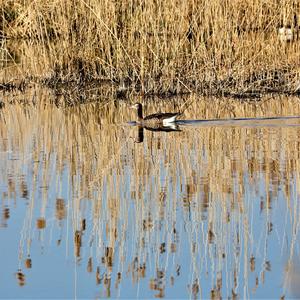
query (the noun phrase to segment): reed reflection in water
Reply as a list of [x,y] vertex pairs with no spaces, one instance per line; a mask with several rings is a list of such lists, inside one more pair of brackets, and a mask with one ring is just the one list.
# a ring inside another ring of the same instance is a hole
[[[116,297],[127,298],[138,297],[215,298],[300,296],[297,287],[299,257],[299,176],[300,120],[294,119],[237,122],[181,123],[180,131],[164,132],[139,131],[137,127],[126,124],[133,116],[127,107],[113,101],[105,105],[93,103],[64,109],[48,104],[50,95],[45,91],[33,91],[39,101],[34,105],[7,104],[0,112],[0,173],[1,217],[0,221],[1,265],[0,291],[2,297]],[[299,115],[298,99],[278,98],[255,104],[218,99],[219,103],[230,102],[219,110],[211,100],[194,98],[185,113],[186,119],[268,116],[288,116]],[[170,110],[176,106],[172,101],[165,103],[155,102],[147,108],[154,111],[165,107]]]

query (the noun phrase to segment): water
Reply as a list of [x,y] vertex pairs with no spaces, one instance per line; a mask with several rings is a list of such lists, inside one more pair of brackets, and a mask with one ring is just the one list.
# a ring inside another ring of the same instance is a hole
[[3,95],[8,104],[0,112],[0,185],[1,205],[0,232],[1,254],[0,294],[2,298],[212,298],[260,298],[299,297],[299,216],[300,126],[298,98],[279,97],[260,103],[239,103],[235,100],[190,98],[148,102],[147,109],[149,113],[159,110],[173,111],[185,101],[190,104],[184,114],[185,121],[179,121],[177,131],[165,132],[141,131],[131,122],[135,117],[124,102],[110,100],[102,104],[93,103],[71,107],[56,107],[53,93],[43,90],[33,90],[24,95]]

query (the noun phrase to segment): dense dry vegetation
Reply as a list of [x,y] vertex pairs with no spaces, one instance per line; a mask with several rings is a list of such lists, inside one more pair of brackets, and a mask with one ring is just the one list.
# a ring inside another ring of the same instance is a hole
[[[298,36],[300,9],[299,0],[272,1],[234,0],[145,1],[69,0],[64,1],[52,0],[42,0],[36,1],[20,0],[6,1],[0,3],[1,57],[2,70],[0,80],[8,86],[18,82],[20,87],[25,83],[37,81],[53,85],[69,82],[83,83],[90,82],[111,82],[120,90],[128,88],[147,94],[156,93],[208,92],[216,94],[258,92],[299,92],[299,84],[300,56]],[[278,35],[278,29],[283,26],[292,30],[292,38],[288,42]]]

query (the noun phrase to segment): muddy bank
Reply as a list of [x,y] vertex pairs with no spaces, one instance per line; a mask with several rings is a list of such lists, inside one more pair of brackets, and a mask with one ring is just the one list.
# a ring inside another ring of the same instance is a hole
[[155,89],[147,88],[150,83],[144,82],[142,83],[138,81],[121,80],[121,82],[117,80],[99,79],[86,78],[77,73],[72,74],[69,78],[64,78],[54,75],[50,77],[36,77],[30,76],[21,80],[17,79],[6,82],[4,81],[0,82],[0,93],[8,93],[17,90],[22,92],[33,87],[46,88],[52,89],[54,93],[67,95],[70,94],[74,98],[69,102],[83,102],[83,94],[89,89],[101,90],[104,95],[108,95],[117,99],[130,99],[131,97],[142,96],[147,98],[152,97],[168,98],[176,96],[181,96],[189,94],[195,94],[199,96],[212,96],[229,97],[239,99],[253,99],[258,100],[264,95],[269,94],[300,95],[300,84],[294,79],[298,77],[290,70],[276,70],[272,72],[265,72],[253,74],[242,83],[232,78],[228,78],[223,80],[207,81],[201,81],[176,78],[167,89],[160,86],[160,81],[156,82]]

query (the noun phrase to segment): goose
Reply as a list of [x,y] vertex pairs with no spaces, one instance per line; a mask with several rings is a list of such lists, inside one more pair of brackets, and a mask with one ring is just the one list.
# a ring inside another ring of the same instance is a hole
[[171,113],[157,113],[149,115],[145,117],[143,117],[143,107],[141,103],[136,103],[130,107],[133,108],[137,110],[137,119],[136,123],[139,125],[147,127],[151,127],[170,126],[174,126],[177,117],[182,114],[181,112]]

